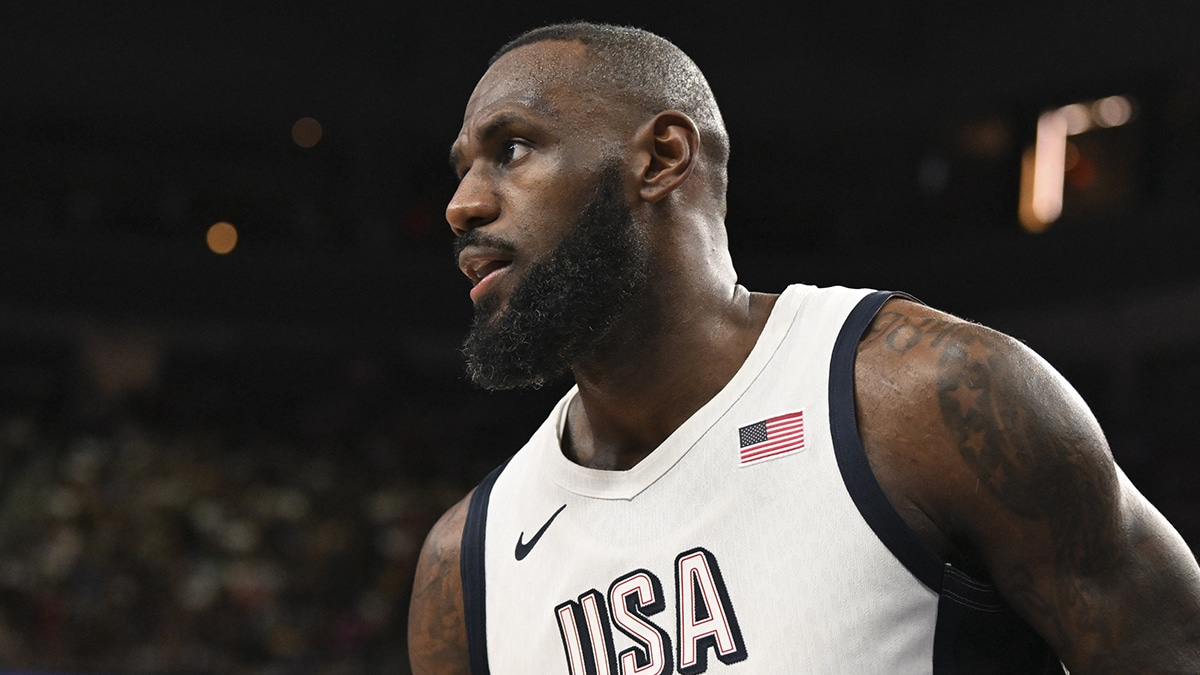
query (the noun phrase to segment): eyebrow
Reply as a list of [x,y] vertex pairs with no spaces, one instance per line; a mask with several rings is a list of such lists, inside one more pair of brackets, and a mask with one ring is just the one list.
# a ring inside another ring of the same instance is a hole
[[[475,132],[475,140],[481,144],[488,143],[501,133],[504,129],[523,117],[518,113],[506,111],[495,115],[482,127]],[[452,144],[449,154],[449,164],[452,170],[457,171],[461,156]]]
[[[476,132],[475,139],[481,143],[487,143],[496,137],[503,129],[512,124],[527,119],[526,115],[519,111],[507,110],[498,113],[488,121],[488,123]],[[560,112],[539,95],[532,100],[519,104],[521,108],[526,108],[537,114],[557,120],[562,119]],[[449,154],[449,164],[452,170],[456,172],[461,157],[452,143]]]

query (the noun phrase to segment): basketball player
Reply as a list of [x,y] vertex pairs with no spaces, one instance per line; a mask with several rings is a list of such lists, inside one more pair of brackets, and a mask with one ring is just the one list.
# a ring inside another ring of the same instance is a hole
[[521,450],[437,522],[421,553],[410,614],[410,655],[417,674],[580,675],[695,673],[1052,673],[1200,673],[1200,571],[1185,542],[1115,467],[1100,428],[1080,398],[1051,367],[1013,339],[890,293],[796,285],[777,296],[751,292],[737,284],[724,229],[728,140],[719,111],[702,74],[686,55],[658,36],[632,29],[574,23],[535,30],[502,48],[470,97],[451,160],[461,182],[446,211],[477,313],[464,347],[472,379],[487,388],[534,387],[569,372],[577,382]]

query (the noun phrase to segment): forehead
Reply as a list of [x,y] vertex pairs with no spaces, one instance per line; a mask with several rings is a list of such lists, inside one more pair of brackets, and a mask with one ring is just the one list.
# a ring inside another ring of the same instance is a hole
[[519,47],[505,54],[492,65],[477,84],[468,102],[464,115],[464,130],[473,117],[478,117],[502,106],[511,105],[536,111],[554,117],[562,117],[572,103],[582,98],[584,91],[580,84],[586,53],[585,45],[576,41],[552,41],[548,40]]

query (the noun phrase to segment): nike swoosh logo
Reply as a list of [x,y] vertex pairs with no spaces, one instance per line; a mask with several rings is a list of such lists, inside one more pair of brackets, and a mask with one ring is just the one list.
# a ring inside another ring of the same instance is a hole
[[524,543],[524,531],[520,533],[515,549],[515,557],[517,561],[523,560],[531,551],[555,519],[565,508],[567,504],[564,504],[549,518],[533,536],[528,543]]

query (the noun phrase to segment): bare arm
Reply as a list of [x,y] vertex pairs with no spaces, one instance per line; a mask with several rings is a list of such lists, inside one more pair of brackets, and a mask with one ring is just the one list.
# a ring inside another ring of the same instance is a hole
[[871,465],[894,506],[931,548],[945,559],[975,559],[1008,602],[1047,640],[1074,675],[1105,673],[1200,673],[1200,568],[1180,536],[1127,480],[1113,461],[1102,432],[1082,399],[1048,364],[1011,338],[906,301],[890,301],[860,345],[856,379],[860,427]]
[[471,495],[469,495],[445,513],[434,526],[425,541],[418,562],[409,614],[408,637],[410,659],[414,675],[470,675],[459,562],[462,534]]

